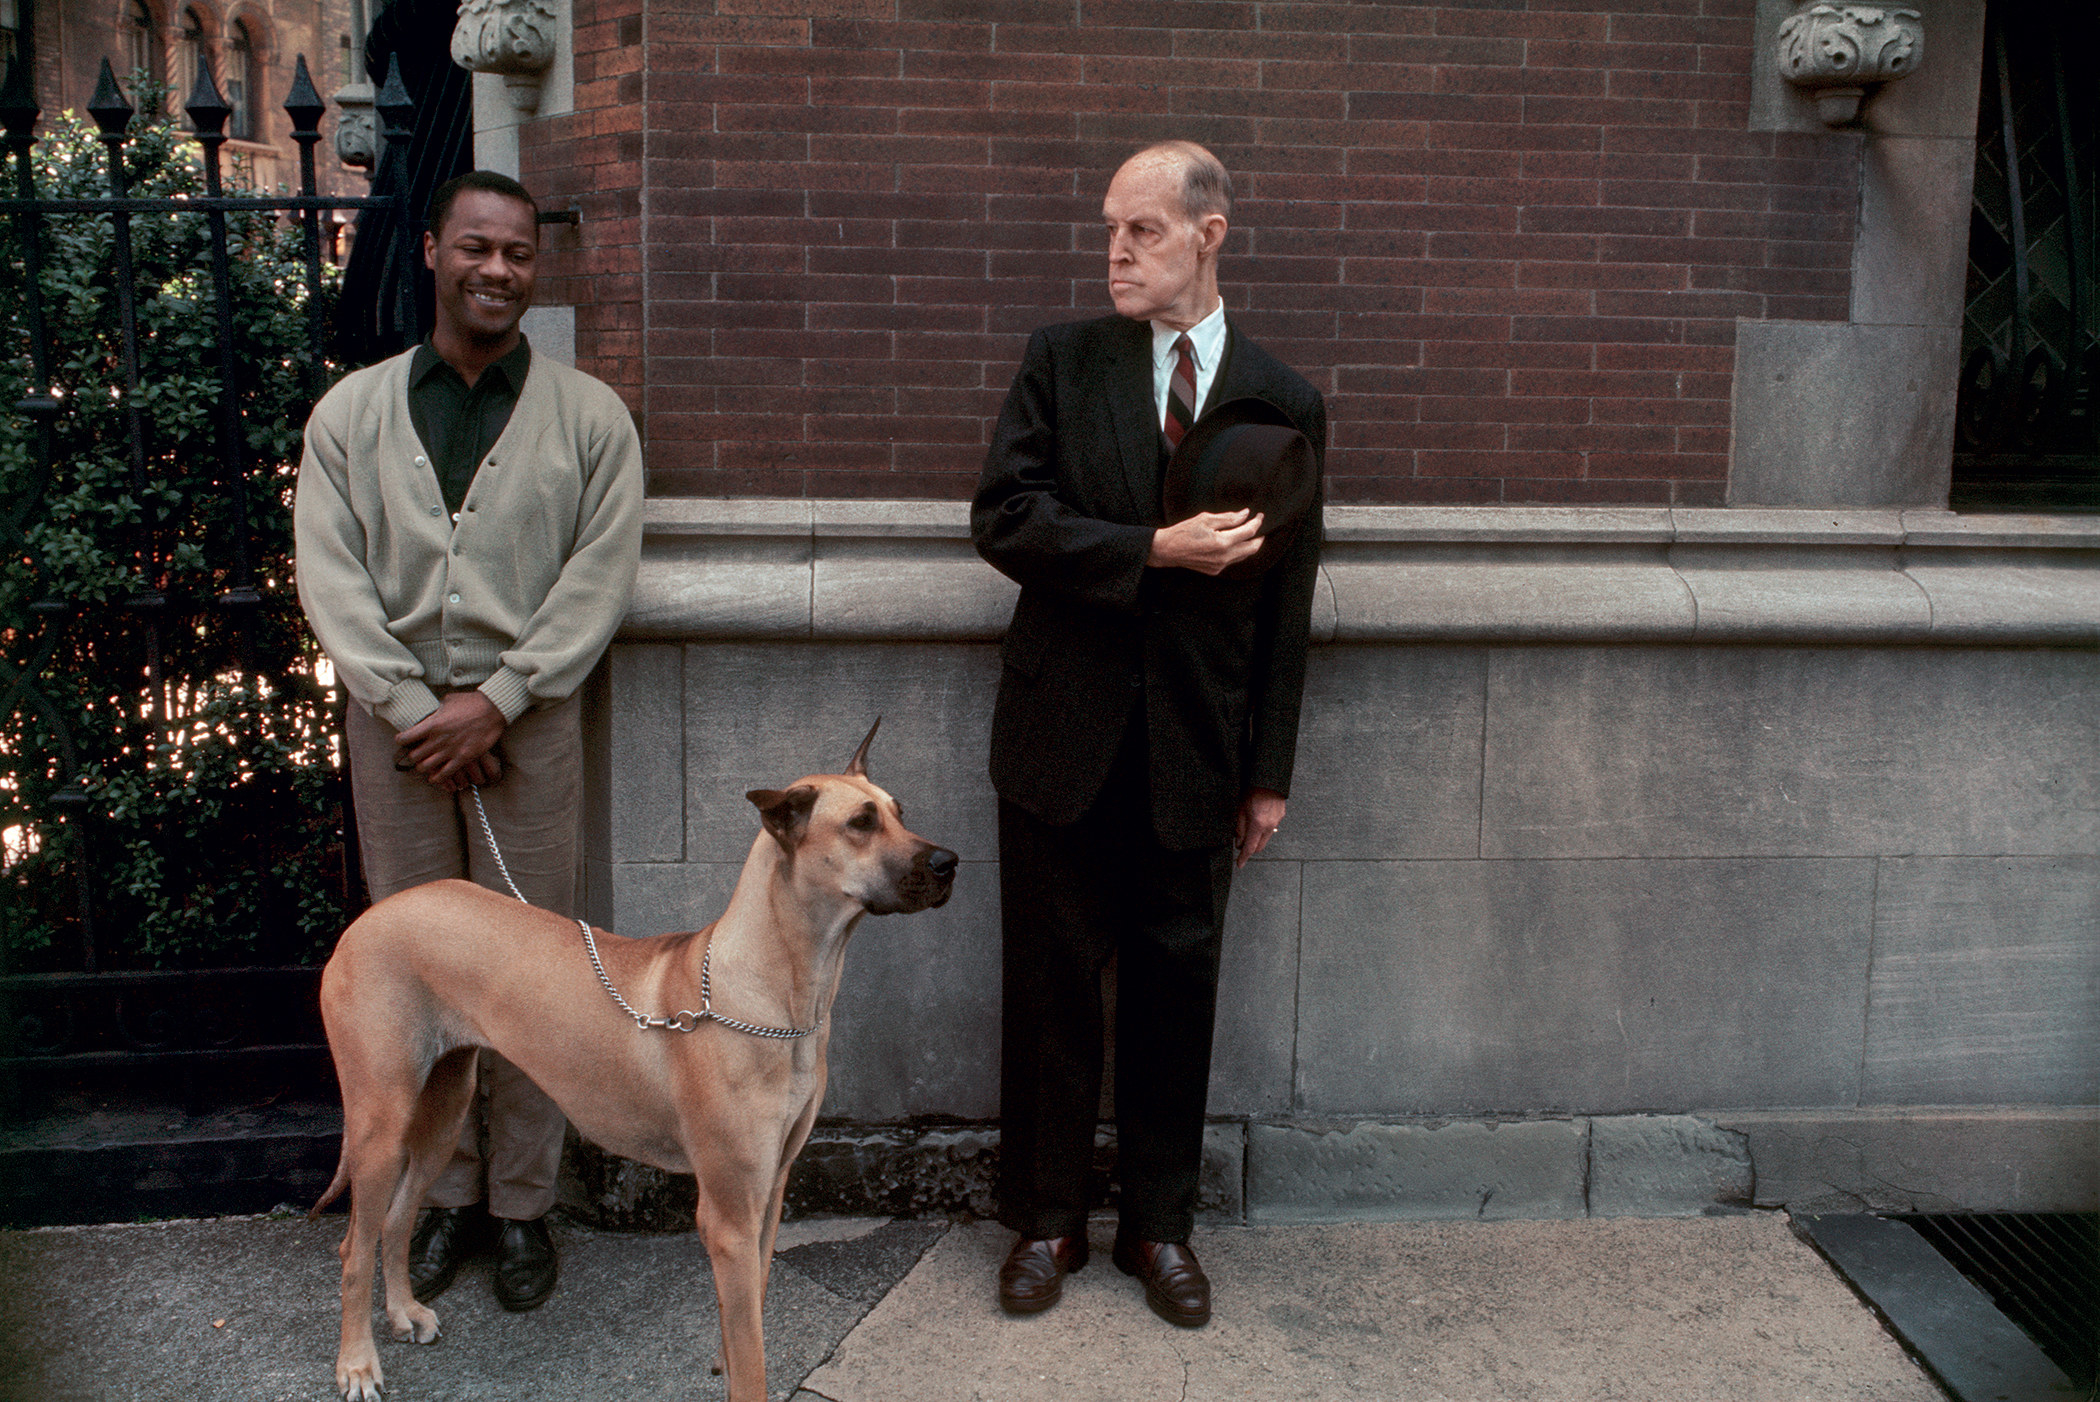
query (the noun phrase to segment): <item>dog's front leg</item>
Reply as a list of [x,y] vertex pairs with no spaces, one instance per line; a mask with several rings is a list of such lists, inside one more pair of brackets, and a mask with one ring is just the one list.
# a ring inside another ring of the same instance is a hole
[[820,1079],[815,1095],[790,1133],[780,1158],[764,1217],[760,1257],[762,1264],[761,1293],[769,1293],[770,1277],[790,1170],[809,1137],[823,1093],[823,1083]]
[[718,1366],[727,1376],[729,1402],[765,1402],[767,1397],[762,1315],[766,1273],[763,1255],[765,1192],[772,1184],[748,1169],[744,1173],[719,1168],[701,1173],[697,1224],[711,1262],[723,1337]]

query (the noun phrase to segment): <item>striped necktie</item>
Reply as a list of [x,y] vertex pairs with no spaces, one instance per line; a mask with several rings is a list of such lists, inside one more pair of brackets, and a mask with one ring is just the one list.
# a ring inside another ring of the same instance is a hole
[[1177,360],[1169,381],[1165,420],[1163,430],[1170,451],[1178,446],[1195,419],[1196,375],[1190,338],[1185,333],[1178,336],[1174,344]]

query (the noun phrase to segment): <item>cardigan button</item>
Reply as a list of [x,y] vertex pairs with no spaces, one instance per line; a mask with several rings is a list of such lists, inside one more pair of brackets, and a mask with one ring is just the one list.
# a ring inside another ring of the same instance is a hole
[[437,505],[430,506],[430,513],[433,517],[442,515],[442,507]]
[[427,465],[427,458],[422,455],[417,455],[414,459],[415,464],[419,466]]

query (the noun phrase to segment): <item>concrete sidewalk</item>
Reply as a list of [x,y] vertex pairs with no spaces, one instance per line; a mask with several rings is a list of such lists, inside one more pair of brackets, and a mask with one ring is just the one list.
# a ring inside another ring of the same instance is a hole
[[[990,1225],[849,1220],[788,1225],[768,1302],[768,1370],[775,1396],[809,1402],[1191,1402],[1226,1398],[1482,1402],[1668,1399],[1672,1402],[1940,1402],[1941,1393],[1780,1214],[1685,1218],[1204,1229],[1196,1244],[1217,1287],[1217,1317],[1202,1331],[1175,1330],[1146,1311],[1138,1287],[1108,1264],[1106,1235],[1057,1308],[1033,1319],[1006,1319],[992,1300],[992,1275],[1011,1235]],[[0,1233],[0,1398],[38,1401],[331,1398],[339,1217],[314,1224],[290,1216]],[[391,1399],[714,1399],[725,1389],[705,1368],[718,1340],[713,1290],[695,1237],[622,1235],[562,1226],[563,1286],[540,1312],[507,1316],[490,1300],[485,1270],[469,1270],[438,1304],[446,1335],[435,1347],[382,1343]]]

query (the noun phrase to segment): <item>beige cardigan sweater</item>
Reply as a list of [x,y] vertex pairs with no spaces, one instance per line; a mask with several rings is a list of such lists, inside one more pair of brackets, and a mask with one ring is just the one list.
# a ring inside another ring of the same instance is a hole
[[398,731],[437,710],[434,686],[479,688],[510,722],[531,706],[555,703],[574,693],[609,642],[627,608],[638,568],[644,480],[638,438],[627,408],[609,386],[536,354],[507,427],[480,465],[457,519],[448,518],[429,454],[412,427],[406,392],[410,353],[349,374],[324,396],[308,420],[294,506],[297,587],[302,608],[351,695]]

